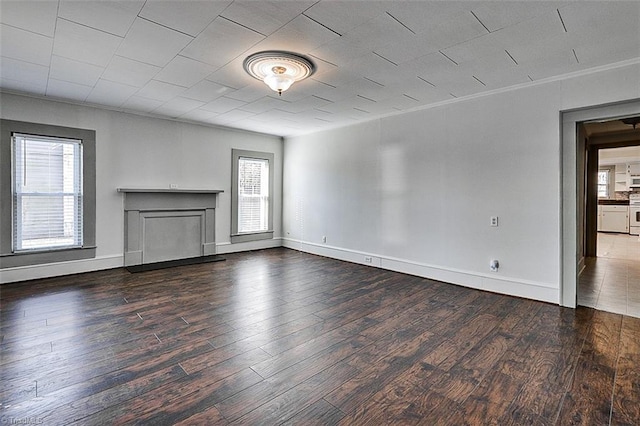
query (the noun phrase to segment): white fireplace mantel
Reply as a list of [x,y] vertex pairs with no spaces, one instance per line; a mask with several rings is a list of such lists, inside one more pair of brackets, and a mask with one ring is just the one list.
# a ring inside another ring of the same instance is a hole
[[217,196],[222,190],[207,189],[149,188],[117,188],[117,192],[124,193],[124,254],[125,266],[130,266],[216,255],[215,237],[215,209],[217,205]]

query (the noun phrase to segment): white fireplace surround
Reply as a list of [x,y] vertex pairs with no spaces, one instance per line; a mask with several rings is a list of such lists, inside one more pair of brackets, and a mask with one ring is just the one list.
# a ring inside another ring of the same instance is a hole
[[137,188],[118,188],[117,191],[124,194],[124,266],[129,266],[213,255],[216,255],[215,230],[215,210],[217,203],[217,196],[223,190],[191,189],[159,189]]

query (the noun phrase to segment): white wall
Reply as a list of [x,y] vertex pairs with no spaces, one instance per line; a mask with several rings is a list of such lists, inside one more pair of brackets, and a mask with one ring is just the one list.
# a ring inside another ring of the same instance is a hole
[[[470,99],[349,127],[285,139],[283,228],[286,246],[361,263],[369,256],[373,265],[473,287],[558,303],[561,271],[561,189],[560,110],[640,97],[640,71],[637,63],[623,67]],[[500,272],[489,272],[490,259],[500,260]],[[499,228],[489,227],[490,216],[499,216]]]
[[[96,130],[96,231],[97,257],[93,260],[1,270],[1,283],[119,266],[123,266],[123,196],[115,190],[119,187],[168,187],[174,183],[183,188],[204,188],[225,190],[219,197],[216,213],[216,239],[219,253],[270,246],[281,245],[282,151],[282,139],[277,137],[169,121],[99,109],[7,94],[2,94],[1,117],[7,119],[91,129]],[[231,148],[271,152],[275,153],[274,218],[274,239],[252,244],[230,245],[231,215]]]

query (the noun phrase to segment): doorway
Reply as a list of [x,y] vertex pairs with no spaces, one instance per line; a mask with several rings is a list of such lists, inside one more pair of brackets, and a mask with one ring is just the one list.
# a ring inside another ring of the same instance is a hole
[[560,131],[561,135],[560,194],[560,274],[559,278],[560,286],[559,299],[562,306],[575,308],[577,304],[578,275],[585,267],[585,211],[585,169],[586,147],[584,139],[577,137],[578,124],[582,122],[601,120],[610,120],[621,117],[640,116],[640,100],[635,100],[617,103],[607,104],[569,111],[560,112],[561,120]]
[[640,188],[631,187],[631,176],[640,173],[640,116],[578,123],[576,137],[584,143],[584,192],[583,249],[584,261],[578,279],[576,304],[606,311],[640,317],[640,238],[630,227],[631,204],[640,196]]

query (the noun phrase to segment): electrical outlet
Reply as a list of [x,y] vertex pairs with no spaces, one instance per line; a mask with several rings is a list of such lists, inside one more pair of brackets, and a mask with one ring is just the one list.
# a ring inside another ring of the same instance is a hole
[[327,242],[327,237],[325,236],[322,237],[322,242],[325,243]]
[[368,257],[368,256],[364,258],[364,261],[367,263],[372,263],[372,257]]
[[491,217],[490,218],[490,226],[493,227],[498,227],[498,218],[497,216],[493,216]]
[[495,272],[497,272],[499,268],[499,261],[497,260],[492,260],[490,263],[490,271]]
[[173,183],[171,184],[170,185],[170,189],[177,189],[178,187],[178,185]]

